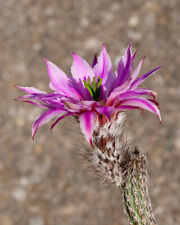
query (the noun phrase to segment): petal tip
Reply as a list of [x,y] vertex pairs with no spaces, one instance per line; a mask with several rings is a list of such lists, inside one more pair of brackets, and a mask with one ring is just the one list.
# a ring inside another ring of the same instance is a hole
[[104,49],[106,49],[106,47],[104,43],[102,45],[103,50]]
[[50,131],[52,134],[53,130],[53,126],[54,128],[53,123],[50,127]]
[[128,52],[131,52],[131,43],[129,43],[128,46]]
[[36,134],[32,134],[32,139],[34,142],[35,135]]
[[47,69],[48,69],[50,65],[48,65],[52,62],[48,61],[45,57],[44,60],[44,61],[47,67]]
[[18,89],[23,90],[23,87],[21,86],[14,86]]
[[72,53],[73,57],[74,60],[78,60],[79,56],[76,52],[73,51]]
[[128,46],[128,50],[131,50],[131,42],[129,42]]
[[34,126],[33,124],[32,131],[32,139],[34,142],[35,135],[37,131],[37,127],[36,129]]
[[162,123],[162,121],[160,113],[159,113],[158,117],[160,122],[161,125]]
[[77,56],[77,55],[73,50],[72,53],[73,57]]
[[89,141],[90,144],[93,148],[92,138],[90,138]]
[[142,59],[142,62],[144,62],[147,57],[145,55]]
[[53,129],[56,124],[54,122],[50,127],[50,131],[53,132]]

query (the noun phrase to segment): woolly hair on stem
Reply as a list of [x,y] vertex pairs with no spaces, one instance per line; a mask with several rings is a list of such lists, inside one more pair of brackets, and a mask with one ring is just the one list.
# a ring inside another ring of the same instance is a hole
[[103,124],[100,117],[99,121],[94,129],[93,136],[93,148],[90,154],[89,160],[97,173],[103,180],[109,183],[113,183],[120,188],[122,193],[124,204],[125,210],[129,220],[129,223],[133,225],[154,225],[156,224],[154,216],[153,216],[151,203],[148,192],[147,177],[147,172],[146,167],[147,161],[146,156],[140,153],[136,148],[132,151],[131,147],[129,143],[126,139],[124,131],[125,125],[125,113],[119,113],[113,121]]

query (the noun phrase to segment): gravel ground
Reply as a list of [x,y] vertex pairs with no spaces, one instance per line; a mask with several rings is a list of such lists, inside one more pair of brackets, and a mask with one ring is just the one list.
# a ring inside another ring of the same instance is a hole
[[163,123],[160,125],[157,118],[146,111],[142,116],[139,112],[128,112],[128,119],[129,125],[128,132],[134,143],[138,145],[141,150],[148,153],[149,161],[148,168],[150,177],[149,182],[154,212],[159,224],[174,225],[180,224],[180,196],[179,189],[180,177],[179,173],[180,165],[180,66],[180,0],[136,0],[132,1],[122,0],[22,0],[0,0],[0,93],[1,97],[0,118],[1,131],[0,144],[0,225],[101,225],[127,225],[127,219],[124,213],[121,196],[118,188],[113,186],[103,187],[101,183],[88,168],[88,164],[79,155],[82,137],[77,135],[79,129],[73,120],[67,119],[63,121],[50,133],[47,125],[41,128],[33,142],[31,138],[31,126],[35,118],[39,114],[40,110],[34,106],[13,101],[12,99],[23,93],[13,87],[17,85],[34,86],[47,91],[48,85],[48,77],[43,59],[45,57],[54,62],[68,73],[72,60],[71,51],[76,51],[90,61],[96,51],[100,51],[102,43],[106,44],[115,65],[130,41],[134,49],[138,48],[138,61],[144,55],[148,56],[144,64],[143,72],[161,64],[165,65],[155,76],[146,82],[146,86],[157,91],[161,109]]

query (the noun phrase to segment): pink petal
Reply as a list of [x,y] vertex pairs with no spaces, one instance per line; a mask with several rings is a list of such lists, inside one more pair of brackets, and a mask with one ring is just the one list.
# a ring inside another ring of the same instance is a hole
[[[36,102],[29,100],[19,99],[15,99],[15,100],[28,103],[38,106],[42,108],[47,108],[45,109],[49,108],[49,106],[41,103]],[[22,97],[23,97],[23,96],[22,95]]]
[[33,140],[36,133],[38,128],[39,128],[44,124],[51,120],[52,119],[56,116],[60,114],[61,115],[65,114],[67,112],[64,110],[57,110],[51,109],[53,110],[49,110],[44,112],[37,118],[32,127],[32,136]]
[[80,102],[76,103],[74,103],[70,101],[64,101],[64,106],[66,110],[70,112],[79,113],[85,110],[91,110],[91,106],[85,105]]
[[94,74],[92,69],[86,61],[81,57],[75,53],[73,51],[73,63],[71,67],[71,71],[73,78],[77,81],[82,80],[80,81],[85,80],[87,79],[85,78],[90,78],[91,81],[94,76]]
[[140,62],[135,70],[131,76],[131,83],[134,82],[134,81],[137,77],[139,73],[141,68],[144,61],[144,57]]
[[80,115],[79,119],[80,121],[80,125],[82,132],[83,133],[85,137],[92,146],[92,139],[94,124],[97,117],[96,113],[92,111],[87,111],[85,112],[84,113]]
[[69,99],[65,99],[67,100],[63,100],[63,103],[65,108],[68,112],[81,113],[83,111],[90,111],[94,109],[95,107],[100,106],[100,103],[95,101],[84,101],[74,102]]
[[133,91],[127,91],[116,96],[112,99],[112,101],[113,103],[117,101],[118,100],[122,100],[134,97],[139,96],[147,95],[155,97],[153,96],[155,96],[155,92],[151,90],[147,89],[140,88],[142,89],[137,89]]
[[27,87],[15,86],[19,89],[22,90],[27,93],[29,94],[40,93],[45,94],[48,92],[45,92],[33,87]]
[[134,62],[135,57],[137,53],[137,49],[135,52],[131,53],[132,64],[132,68],[133,68]]
[[83,106],[88,107],[89,107],[93,108],[97,106],[100,106],[100,103],[96,101],[82,101],[80,102]]
[[147,110],[154,113],[158,116],[160,121],[161,121],[160,111],[159,110],[157,106],[152,102],[146,99],[141,97],[142,98],[138,97],[140,98],[131,98],[123,100],[119,102],[119,106],[125,105],[139,107],[139,108]]
[[140,88],[133,90],[137,93],[139,93],[143,95],[147,95],[151,96],[155,99],[156,99],[156,95],[157,95],[155,91],[150,89],[143,88]]
[[151,75],[156,71],[162,67],[160,66],[156,68],[143,75],[134,81],[131,86],[130,89],[133,90],[135,89],[140,85]]
[[116,113],[117,112],[126,111],[137,109],[139,109],[139,107],[128,105],[121,105],[123,106],[119,106],[115,108]]
[[101,107],[96,107],[96,111],[101,114],[104,115],[110,120],[111,116],[112,115],[114,111],[114,107],[112,106],[103,106]]
[[71,77],[69,77],[59,68],[56,65],[49,61],[45,59],[45,61],[47,65],[48,74],[50,78],[51,82],[50,84],[50,88],[58,93],[59,93],[66,96],[78,98],[80,99],[81,97],[77,90],[75,90],[72,86],[73,81],[72,81]]
[[116,87],[110,94],[107,100],[107,104],[106,102],[107,105],[111,104],[111,103],[115,97],[129,90],[129,89],[131,85],[132,84],[128,81],[127,80],[124,84],[119,87]]
[[107,98],[107,97],[111,91],[116,77],[112,69],[112,65],[111,60],[108,54],[104,45],[103,44],[102,50],[99,57],[98,57],[96,65],[93,68],[95,75],[97,81],[98,75],[101,79],[102,77],[102,84],[101,88],[100,95],[99,99],[102,100],[106,100]]
[[62,92],[60,93],[65,94],[69,91],[68,87],[68,83],[70,83],[70,81],[65,73],[53,63],[45,59],[45,61],[47,65],[48,74],[50,78],[51,82],[51,84],[57,92]]
[[103,85],[106,81],[108,76],[108,74],[112,69],[112,65],[111,60],[108,54],[104,45],[103,44],[102,50],[100,54],[100,55],[97,60],[97,64],[93,68],[96,79],[97,79],[99,75],[101,79],[102,77],[102,83]]

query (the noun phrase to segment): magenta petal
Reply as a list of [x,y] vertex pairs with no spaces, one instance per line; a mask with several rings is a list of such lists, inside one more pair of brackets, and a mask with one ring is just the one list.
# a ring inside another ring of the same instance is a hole
[[152,102],[146,99],[141,97],[142,98],[133,98],[122,100],[119,104],[119,106],[124,105],[126,105],[138,107],[142,109],[144,109],[154,113],[158,116],[160,121],[161,121],[161,119],[160,112],[157,106]]
[[81,102],[82,106],[89,107],[94,108],[92,107],[99,106],[100,106],[100,103],[95,101],[81,101],[80,104]]
[[146,95],[152,96],[155,100],[156,98],[156,94],[157,96],[156,92],[150,89],[143,88],[139,88],[134,90],[137,94]]
[[143,88],[139,88],[134,90],[133,91],[133,92],[142,93],[140,94],[149,95],[147,94],[151,95],[151,93],[154,93],[155,95],[155,91],[154,91],[150,89]]
[[60,116],[51,126],[51,131],[57,123],[61,120],[69,116],[74,115],[76,114],[73,113],[67,113],[67,114]]
[[94,57],[91,65],[92,65],[92,69],[97,63],[97,55],[96,53]]
[[50,84],[50,88],[56,92],[66,96],[78,98],[80,99],[81,97],[78,92],[73,88],[72,87],[72,78],[67,76],[64,72],[53,63],[45,59],[45,61],[47,65],[48,74],[50,78],[51,82]]
[[45,94],[48,92],[45,92],[33,87],[27,87],[15,86],[19,89],[22,90],[27,93],[29,94],[40,93]]
[[137,89],[133,91],[127,91],[118,95],[115,97],[114,98],[112,101],[113,103],[117,100],[122,100],[134,97],[139,96],[147,95],[155,97],[154,96],[156,95],[155,92],[151,91],[153,90],[146,89],[140,88],[142,89]]
[[45,61],[47,65],[48,74],[51,81],[51,84],[57,92],[61,92],[63,94],[67,94],[65,93],[69,91],[68,86],[68,82],[70,82],[70,81],[65,73],[53,63],[45,59]]
[[65,109],[70,112],[77,113],[81,113],[83,111],[89,111],[93,110],[96,107],[100,105],[100,103],[95,101],[86,101],[74,102],[69,99],[68,101],[68,99],[63,101]]
[[160,66],[156,68],[141,76],[133,82],[130,88],[132,90],[136,89],[136,88],[140,85],[151,75],[156,71],[162,67]]
[[91,81],[94,76],[94,73],[92,69],[86,61],[81,57],[75,53],[73,51],[73,63],[71,67],[71,71],[73,78],[77,81],[81,80],[85,80],[86,78],[90,78]]
[[131,50],[131,46],[129,45],[125,53],[125,54],[120,61],[118,65],[117,72],[118,76],[117,79],[116,83],[117,81],[118,86],[123,84],[125,81],[129,80],[132,68]]
[[92,111],[89,111],[85,112],[79,116],[81,130],[85,137],[92,146],[92,139],[94,124],[97,117],[96,113]]
[[131,78],[131,83],[134,82],[134,81],[137,77],[139,74],[141,68],[144,61],[144,58],[143,58],[138,65],[134,72],[132,73]]
[[70,112],[73,112],[76,113],[74,112],[78,113],[84,108],[79,104],[68,101],[64,101],[64,106],[66,110]]
[[[38,106],[42,108],[47,108],[45,109],[49,108],[49,106],[45,104],[40,103],[29,100],[19,99],[15,99],[15,100],[28,103]],[[22,97],[23,97],[23,96],[22,95]]]
[[114,98],[115,98],[121,94],[127,92],[129,89],[131,85],[129,81],[126,81],[124,84],[118,87],[114,88],[114,89],[110,94],[107,100],[107,104],[109,105],[113,100],[114,102]]
[[116,78],[114,73],[113,73],[111,60],[108,54],[104,45],[103,44],[102,50],[99,57],[98,57],[96,65],[93,68],[95,75],[97,81],[99,75],[100,78],[102,78],[102,84],[100,94],[100,100],[105,100],[106,102],[106,99],[112,89],[115,79]]
[[107,98],[113,89],[114,84],[116,79],[116,77],[113,71],[112,70],[108,73],[106,83],[105,81],[104,85],[102,85],[100,94],[100,98],[101,100],[105,100],[106,102]]
[[150,99],[148,98],[149,101],[153,103],[159,108],[159,104],[156,99]]
[[104,106],[100,107],[96,107],[96,111],[100,114],[105,115],[110,121],[111,116],[114,111],[114,107],[112,106]]
[[135,110],[133,109],[138,109],[140,108],[136,106],[126,105],[122,105],[115,108],[116,113],[117,112],[126,111]]
[[79,90],[78,91],[82,97],[81,100],[84,100],[82,99],[87,100],[88,100],[92,99],[90,95],[88,90],[84,87],[83,81],[79,80],[80,81],[74,81],[73,86],[77,89],[75,90]]
[[51,109],[53,110],[44,111],[46,112],[41,113],[39,117],[37,118],[32,127],[32,136],[33,140],[36,133],[38,128],[39,128],[44,124],[51,120],[52,119],[56,116],[60,114],[61,115],[65,114],[67,112],[64,110],[57,110]]
[[91,110],[91,105],[86,105],[81,102],[76,103],[69,101],[64,101],[64,106],[66,110],[67,108],[67,111],[76,113],[80,113],[82,111],[87,110]]
[[108,76],[108,74],[112,69],[112,65],[111,60],[108,54],[104,45],[103,44],[102,50],[97,60],[97,64],[93,68],[96,79],[97,79],[99,75],[101,79],[102,77],[102,83],[103,85],[106,81]]
[[67,108],[67,110],[72,112],[76,112],[89,111],[93,110],[95,107],[100,106],[100,103],[95,101],[81,101],[77,103],[65,102],[66,104],[69,108]]
[[134,64],[135,55],[136,57],[137,49],[135,52],[131,53],[132,64],[132,68]]

